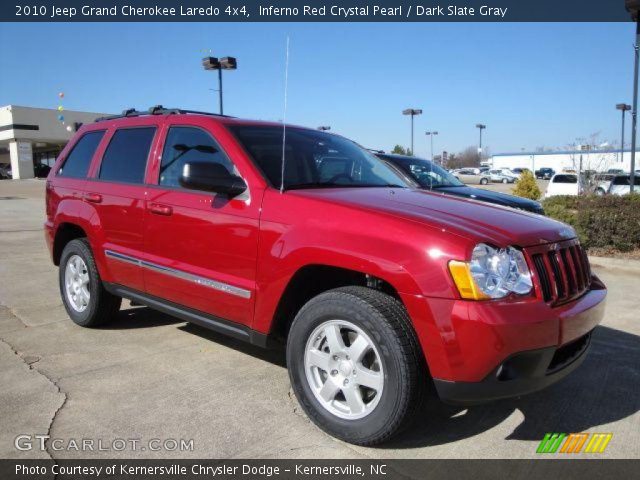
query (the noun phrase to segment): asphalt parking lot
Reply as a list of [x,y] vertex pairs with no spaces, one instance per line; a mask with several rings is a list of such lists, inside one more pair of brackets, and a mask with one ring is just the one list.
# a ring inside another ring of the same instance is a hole
[[[433,404],[406,433],[392,443],[376,448],[353,447],[327,436],[308,421],[292,396],[281,351],[263,351],[141,307],[124,306],[115,322],[101,329],[83,329],[70,322],[59,298],[56,268],[51,264],[42,235],[44,180],[0,181],[0,439],[0,458],[363,458],[534,458],[537,445],[547,432],[613,432],[613,437],[603,457],[612,458],[640,458],[640,328],[637,311],[640,263],[592,259],[594,269],[610,288],[605,322],[594,333],[592,350],[582,367],[570,377],[546,390],[526,397],[466,409]],[[73,439],[100,439],[109,448],[115,439],[140,439],[142,448],[149,439],[193,439],[192,451],[112,450],[79,452],[65,447]],[[48,434],[60,440],[57,450],[48,442],[46,450],[19,451],[13,446],[16,435]]]

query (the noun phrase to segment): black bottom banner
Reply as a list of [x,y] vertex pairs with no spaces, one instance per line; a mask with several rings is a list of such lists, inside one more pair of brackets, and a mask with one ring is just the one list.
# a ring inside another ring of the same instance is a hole
[[361,479],[372,480],[389,479],[438,479],[451,478],[456,480],[503,479],[513,480],[535,478],[552,479],[556,478],[584,480],[594,478],[634,478],[640,466],[640,460],[562,459],[551,459],[542,458],[526,460],[332,460],[327,459],[317,460],[135,460],[0,460],[0,480],[27,479],[87,480],[92,479],[126,480],[135,479],[170,479],[201,480],[210,479],[227,480],[244,479],[248,480],[261,479],[296,480],[305,479]]

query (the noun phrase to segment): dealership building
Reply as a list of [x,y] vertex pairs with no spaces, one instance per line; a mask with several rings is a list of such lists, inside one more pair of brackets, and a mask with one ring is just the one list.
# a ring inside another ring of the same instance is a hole
[[[34,177],[34,167],[40,164],[51,166],[62,149],[73,135],[80,124],[93,122],[97,118],[107,115],[102,113],[36,108],[10,105],[0,107],[0,163],[4,166],[10,163],[13,179],[25,179]],[[64,117],[64,124],[59,118],[60,114]]]
[[[529,152],[494,154],[490,161],[492,168],[501,169],[526,168],[532,171],[542,168],[551,168],[557,172],[572,170],[592,170],[600,172],[605,172],[610,169],[619,169],[630,173],[631,157],[631,150],[565,150],[563,151]],[[640,165],[640,154],[636,154],[636,165]]]

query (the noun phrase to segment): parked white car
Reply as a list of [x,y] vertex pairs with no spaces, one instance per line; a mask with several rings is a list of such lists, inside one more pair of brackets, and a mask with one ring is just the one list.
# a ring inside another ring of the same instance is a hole
[[[616,175],[610,183],[607,193],[614,195],[625,195],[630,193],[630,175]],[[640,192],[640,176],[634,174],[634,192]]]
[[576,196],[580,194],[583,189],[582,182],[580,182],[577,174],[573,173],[560,173],[554,175],[550,180],[546,190],[545,197],[546,198],[563,195]]

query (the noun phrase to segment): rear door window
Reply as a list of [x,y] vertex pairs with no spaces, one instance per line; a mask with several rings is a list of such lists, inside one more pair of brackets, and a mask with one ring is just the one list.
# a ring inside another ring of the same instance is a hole
[[57,173],[58,176],[73,178],[85,178],[87,174],[91,161],[96,150],[105,133],[105,130],[86,132],[73,147],[72,150]]
[[553,183],[575,184],[577,183],[577,176],[573,175],[556,175],[554,178]]
[[122,128],[115,132],[103,156],[98,177],[102,180],[116,182],[139,184],[144,183],[145,170],[150,148],[156,129],[155,127]]

